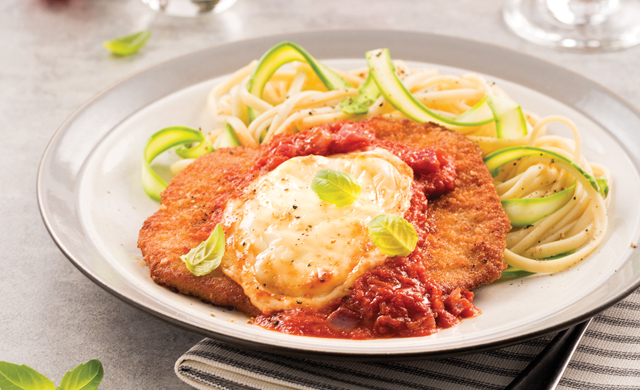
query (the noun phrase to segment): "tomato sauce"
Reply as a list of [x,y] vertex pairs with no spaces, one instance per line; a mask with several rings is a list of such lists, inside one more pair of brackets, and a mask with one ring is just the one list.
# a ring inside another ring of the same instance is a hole
[[427,199],[452,190],[455,184],[456,176],[455,166],[448,156],[440,150],[427,149],[419,150],[406,145],[377,139],[372,129],[364,122],[336,122],[293,135],[278,136],[263,148],[255,168],[261,173],[271,171],[290,158],[314,154],[325,156],[376,147],[384,148],[397,156],[414,170],[411,204],[404,218],[414,226],[419,237],[416,249],[409,256],[388,258],[386,262],[358,278],[349,294],[332,302],[321,309],[304,308],[260,315],[253,322],[265,328],[298,335],[321,337],[360,339],[425,336],[455,325],[462,319],[478,315],[479,311],[473,304],[473,293],[465,290],[456,289],[447,295],[443,294],[437,283],[428,277],[423,262],[427,230]]
[[263,173],[273,170],[282,163],[294,157],[310,155],[317,155],[326,156],[370,148],[378,147],[386,149],[398,157],[413,169],[415,178],[427,196],[436,196],[453,189],[456,177],[455,166],[448,156],[439,150],[427,149],[419,150],[406,145],[386,140],[377,140],[374,132],[366,122],[352,122],[340,121],[311,129],[294,135],[284,135],[276,136],[262,151],[256,167]]

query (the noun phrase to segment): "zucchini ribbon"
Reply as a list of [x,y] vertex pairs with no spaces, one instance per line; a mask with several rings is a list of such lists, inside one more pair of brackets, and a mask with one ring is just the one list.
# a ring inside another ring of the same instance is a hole
[[[208,139],[201,131],[185,127],[178,126],[165,128],[152,135],[148,140],[144,149],[142,165],[142,186],[149,197],[160,202],[160,194],[167,187],[167,183],[151,168],[150,164],[157,156],[170,149],[179,146],[183,147],[176,149],[176,153],[183,158],[196,158],[214,150],[211,143]],[[186,144],[198,143],[198,145],[191,147],[184,147]]]

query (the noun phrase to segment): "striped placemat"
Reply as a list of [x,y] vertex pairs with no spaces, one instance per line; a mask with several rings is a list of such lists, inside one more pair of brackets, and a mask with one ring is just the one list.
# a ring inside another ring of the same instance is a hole
[[[233,390],[257,389],[280,390],[285,389],[370,390],[405,389],[504,389],[547,344],[553,336],[546,337],[506,348],[477,354],[445,359],[385,363],[381,362],[369,363],[307,359],[251,350],[209,339],[204,339],[179,358],[175,366],[178,377],[195,388],[204,390],[217,389]],[[594,318],[571,361],[558,387],[562,389],[580,389],[617,390],[640,389],[640,289],[627,298]]]

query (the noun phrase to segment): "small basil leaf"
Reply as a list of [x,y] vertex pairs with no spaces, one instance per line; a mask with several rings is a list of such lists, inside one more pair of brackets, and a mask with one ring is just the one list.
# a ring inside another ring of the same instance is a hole
[[598,186],[599,192],[603,198],[607,198],[609,191],[609,187],[606,178],[602,177],[602,178],[595,179]]
[[225,249],[225,238],[224,233],[220,224],[216,225],[216,226],[208,239],[202,242],[196,247],[191,249],[188,254],[181,256],[181,258],[185,263],[189,271],[196,276],[202,276],[208,274],[220,265]]
[[103,378],[104,373],[102,365],[100,361],[95,359],[87,362],[88,363],[81,364],[65,374],[56,390],[96,390]]
[[313,178],[310,187],[318,196],[322,200],[340,207],[348,206],[354,203],[361,193],[361,187],[352,176],[347,173],[326,169],[321,169]]
[[418,236],[412,225],[400,216],[389,214],[381,214],[374,218],[368,225],[369,234],[375,245],[385,254],[392,257],[397,256],[407,256],[413,252],[418,240]]
[[6,362],[0,361],[0,389],[5,390],[54,390],[54,383],[42,374],[25,365],[19,365]]
[[145,45],[152,34],[148,29],[143,31],[109,41],[105,41],[103,45],[106,49],[119,56],[127,56],[135,53]]

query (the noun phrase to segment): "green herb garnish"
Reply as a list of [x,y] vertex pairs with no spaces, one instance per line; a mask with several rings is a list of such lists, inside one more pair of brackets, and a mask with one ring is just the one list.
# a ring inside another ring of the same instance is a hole
[[322,200],[340,207],[352,205],[361,193],[361,187],[353,177],[348,173],[326,169],[321,169],[313,178],[311,184],[311,188],[318,196]]
[[91,360],[86,363],[81,364],[72,370],[67,372],[62,379],[60,385],[56,388],[51,380],[42,374],[25,365],[21,365],[5,362],[0,362],[0,389],[5,390],[96,390],[103,378],[104,373],[102,363],[98,360]]
[[403,218],[401,216],[389,214],[381,214],[374,218],[368,225],[369,234],[375,245],[385,254],[392,257],[397,256],[407,256],[413,252],[418,240],[418,236],[413,226]]
[[188,254],[181,256],[181,258],[185,263],[190,272],[196,276],[202,276],[208,274],[220,265],[225,249],[225,238],[224,233],[220,224],[216,225],[216,226],[208,239],[202,242],[196,247],[191,249]]
[[119,56],[127,56],[135,53],[145,45],[152,34],[148,29],[143,31],[109,41],[105,41],[103,45],[106,49]]

